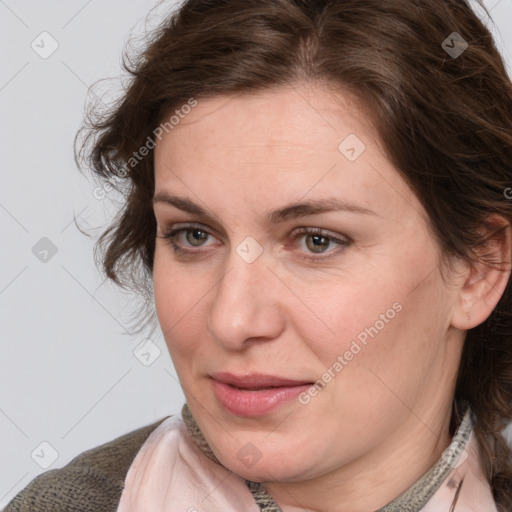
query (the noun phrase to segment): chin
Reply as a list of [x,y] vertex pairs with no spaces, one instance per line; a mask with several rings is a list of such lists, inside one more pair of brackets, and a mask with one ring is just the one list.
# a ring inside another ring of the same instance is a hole
[[303,460],[300,461],[285,454],[270,454],[266,457],[262,457],[256,461],[251,461],[246,455],[245,460],[240,460],[244,455],[239,457],[239,453],[234,453],[227,456],[217,457],[222,464],[228,469],[234,473],[250,481],[263,483],[271,481],[290,482],[299,481],[308,478],[304,473],[305,468],[301,467],[300,463],[305,464]]

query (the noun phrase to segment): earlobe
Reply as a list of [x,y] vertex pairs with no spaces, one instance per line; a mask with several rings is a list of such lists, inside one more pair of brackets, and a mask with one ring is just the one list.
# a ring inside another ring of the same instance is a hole
[[466,313],[465,320],[469,321],[470,319],[470,313],[471,307],[468,303],[466,306]]
[[453,313],[451,325],[462,330],[469,330],[481,324],[489,317],[501,298],[510,280],[511,272],[512,243],[511,227],[502,216],[491,216],[488,221],[488,233],[486,242],[480,251],[480,255],[467,272],[465,280],[460,290],[458,303]]

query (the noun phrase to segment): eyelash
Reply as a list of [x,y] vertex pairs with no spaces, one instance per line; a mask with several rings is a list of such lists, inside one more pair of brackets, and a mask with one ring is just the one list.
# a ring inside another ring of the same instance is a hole
[[[175,239],[180,233],[195,230],[200,230],[208,235],[212,236],[209,232],[200,225],[192,224],[171,230],[166,231],[159,238],[163,239],[172,246],[173,251],[176,255],[187,256],[193,256],[193,253],[204,252],[192,250],[184,249],[175,242]],[[311,228],[301,227],[295,234],[294,241],[304,235],[319,235],[325,237],[331,242],[335,242],[341,247],[346,247],[350,245],[351,240],[338,238],[319,228]],[[302,255],[301,258],[306,261],[313,262],[323,261],[331,258],[339,254],[342,249],[340,248],[337,250],[328,251],[328,256],[308,256]]]

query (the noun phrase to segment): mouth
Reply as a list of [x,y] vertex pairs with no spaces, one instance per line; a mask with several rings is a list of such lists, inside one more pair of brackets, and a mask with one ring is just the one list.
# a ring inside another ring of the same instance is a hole
[[259,417],[270,413],[278,407],[283,406],[302,392],[310,388],[314,383],[310,381],[293,379],[269,375],[257,374],[238,376],[225,372],[221,372],[211,375],[214,393],[220,405],[229,413],[241,417]]
[[251,374],[244,376],[237,376],[233,374],[225,372],[220,372],[210,375],[214,380],[233,386],[233,387],[245,390],[252,390],[269,389],[279,387],[289,387],[309,384],[312,386],[313,382],[306,380],[299,380],[279,377],[277,376],[261,374]]

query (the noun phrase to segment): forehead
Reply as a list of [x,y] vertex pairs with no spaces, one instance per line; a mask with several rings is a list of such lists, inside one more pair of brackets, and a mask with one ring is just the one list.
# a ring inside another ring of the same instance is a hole
[[364,206],[380,204],[384,207],[410,207],[414,199],[412,192],[390,162],[382,148],[375,128],[351,95],[330,89],[302,84],[255,93],[215,97],[201,100],[157,143],[155,150],[155,169],[156,189],[176,189],[188,195],[201,190],[202,194],[220,192],[232,200],[254,201],[257,189],[262,206],[265,198],[274,204],[287,200],[292,202],[307,195],[308,200],[338,191],[341,199],[359,197]]
[[207,165],[210,173],[243,173],[261,174],[273,170],[273,177],[277,179],[293,166],[296,178],[308,169],[310,173],[323,169],[328,170],[341,156],[338,146],[348,137],[360,141],[359,149],[372,145],[376,148],[376,133],[370,122],[360,111],[351,97],[322,87],[300,84],[263,91],[196,100],[198,104],[186,114],[157,142],[155,153],[156,181],[173,178],[164,170],[170,166],[178,170],[183,167],[194,172]]
[[[281,143],[305,148],[319,142],[330,144],[340,141],[351,131],[355,131],[361,139],[372,139],[378,137],[370,121],[362,112],[354,97],[345,92],[307,84],[296,84],[263,91],[199,99],[196,106],[185,115],[180,116],[179,123],[172,128],[173,133],[186,139],[191,135],[202,135],[201,144],[215,141],[220,143],[221,147],[227,148],[243,140],[246,151],[251,145],[268,145]],[[230,139],[225,139],[229,133]]]

